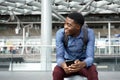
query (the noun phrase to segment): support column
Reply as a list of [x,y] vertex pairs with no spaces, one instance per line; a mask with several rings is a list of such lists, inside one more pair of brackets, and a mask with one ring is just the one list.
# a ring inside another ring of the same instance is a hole
[[23,27],[23,37],[22,46],[22,50],[21,54],[24,54],[25,44],[25,36],[26,38],[25,33],[25,27]]
[[52,70],[51,61],[51,51],[52,47],[51,49],[52,39],[52,19],[51,4],[51,0],[42,0],[41,3],[42,3],[41,8],[41,53],[40,51],[41,57],[41,70],[46,71]]
[[111,35],[110,37],[111,33],[111,24],[112,23],[108,22],[108,40],[109,46],[108,44],[109,48],[109,56],[111,53]]

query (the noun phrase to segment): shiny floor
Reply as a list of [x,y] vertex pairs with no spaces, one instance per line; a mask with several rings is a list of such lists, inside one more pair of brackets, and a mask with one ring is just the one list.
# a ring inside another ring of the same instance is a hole
[[[36,72],[32,71],[33,72],[29,71],[28,72],[26,71],[27,72],[23,71],[20,72],[16,71],[11,72],[5,71],[0,71],[0,80],[52,80],[52,72],[47,71],[45,72],[40,72],[34,71]],[[119,80],[120,78],[120,72],[98,72],[99,76],[99,80]]]

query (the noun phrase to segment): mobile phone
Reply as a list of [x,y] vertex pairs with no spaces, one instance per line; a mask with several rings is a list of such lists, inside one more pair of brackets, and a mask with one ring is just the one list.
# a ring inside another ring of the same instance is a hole
[[74,60],[67,60],[66,62],[67,66],[71,66],[69,65],[74,64]]

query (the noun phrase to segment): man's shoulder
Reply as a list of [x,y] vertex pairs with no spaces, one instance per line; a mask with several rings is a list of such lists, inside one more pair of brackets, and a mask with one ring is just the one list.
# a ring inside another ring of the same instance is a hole
[[89,34],[89,32],[93,32],[95,31],[91,28],[87,28]]
[[60,28],[58,31],[57,29],[57,33],[64,33],[64,28]]
[[84,28],[82,28],[82,32],[86,35],[93,33],[94,33],[94,30],[88,27]]
[[60,28],[56,33],[56,37],[63,37],[64,35],[64,28]]
[[90,38],[94,38],[95,36],[94,29],[90,28],[88,28],[88,40]]

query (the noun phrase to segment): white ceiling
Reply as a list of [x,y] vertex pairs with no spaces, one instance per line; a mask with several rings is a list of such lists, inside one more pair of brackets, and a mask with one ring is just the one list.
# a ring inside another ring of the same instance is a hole
[[[117,13],[115,14],[120,13],[120,0],[51,0],[52,2],[52,8],[54,9],[51,9],[55,11],[59,14],[66,14],[70,12],[71,11],[77,11],[82,12],[83,15],[86,15],[91,13],[92,14],[104,14],[104,13],[106,14]],[[11,10],[12,11],[16,14],[41,14],[41,0],[0,0],[0,14],[2,15],[11,14]]]
[[[95,13],[93,14],[98,13],[119,13],[120,11],[120,0],[96,0],[98,1],[94,0],[51,0],[52,2],[52,8],[57,11],[60,12],[67,12],[76,10],[79,11],[83,12],[84,13]],[[42,0],[0,0],[0,14],[3,14],[7,13],[12,10],[17,13],[22,14],[33,14],[40,13],[41,11],[41,3],[40,1]],[[86,7],[86,6],[88,3],[89,5]],[[81,11],[81,10],[83,7],[84,9]],[[85,6],[86,8],[84,8]]]

